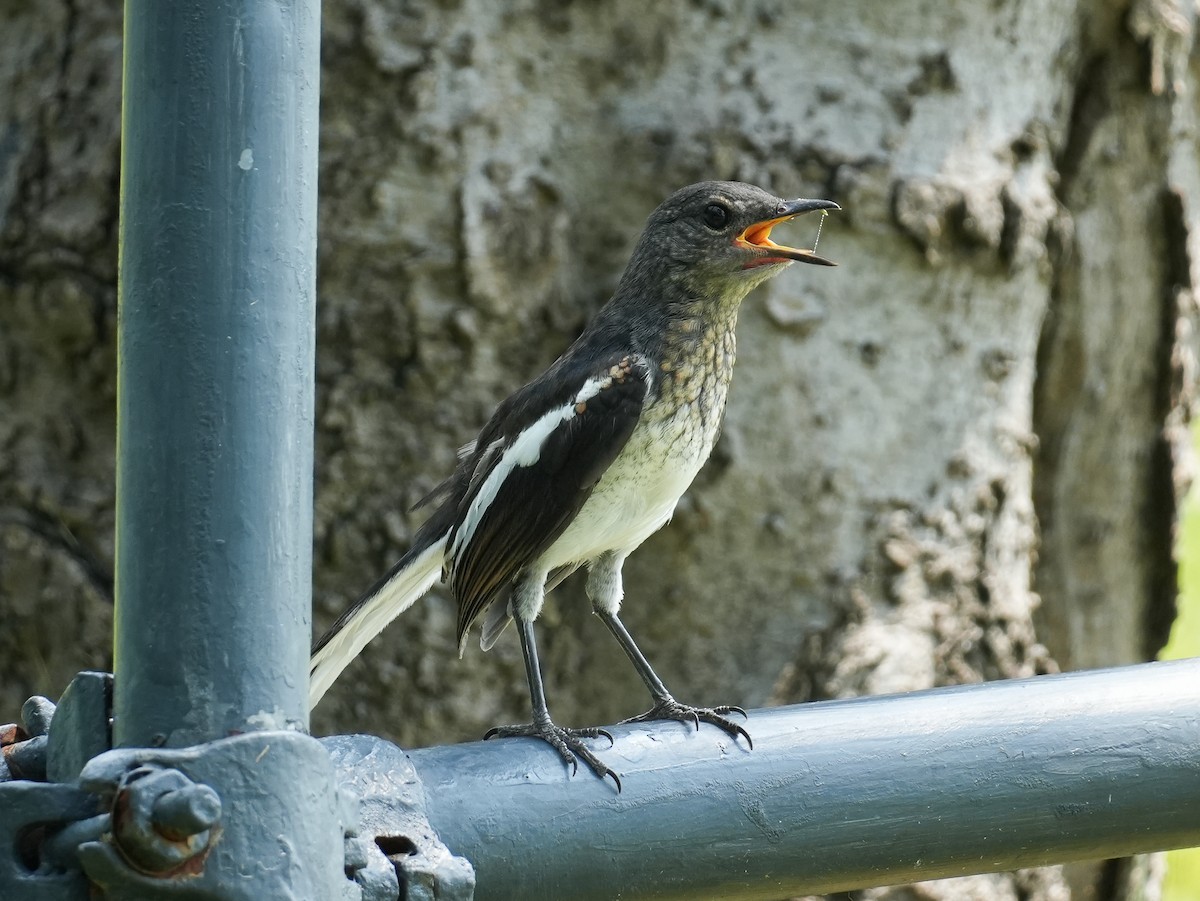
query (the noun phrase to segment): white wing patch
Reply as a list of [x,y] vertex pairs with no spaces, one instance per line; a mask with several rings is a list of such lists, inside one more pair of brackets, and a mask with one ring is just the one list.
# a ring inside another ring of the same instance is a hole
[[476,529],[508,477],[515,468],[532,466],[538,462],[544,442],[559,427],[579,415],[579,407],[613,384],[613,375],[607,374],[602,377],[589,379],[570,402],[545,414],[521,432],[497,462],[472,502],[456,533],[446,561],[447,568],[452,571],[454,559],[463,546],[469,543]]

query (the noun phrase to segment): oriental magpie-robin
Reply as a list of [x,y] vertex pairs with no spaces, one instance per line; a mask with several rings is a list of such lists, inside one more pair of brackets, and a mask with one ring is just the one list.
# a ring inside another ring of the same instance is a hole
[[442,578],[457,602],[460,655],[470,626],[483,615],[481,647],[489,649],[510,620],[516,622],[531,695],[532,723],[493,729],[488,736],[535,736],[547,741],[574,768],[581,757],[598,776],[619,779],[580,739],[608,734],[599,729],[567,729],[554,724],[548,712],[532,627],[548,591],[581,566],[588,567],[586,590],[595,611],[623,648],[652,694],[653,708],[634,720],[668,719],[711,724],[750,742],[749,734],[726,715],[745,712],[735,707],[696,708],[674,700],[621,623],[622,563],[645,539],[668,522],[680,498],[710,454],[719,433],[735,358],[735,327],[740,304],[752,289],[796,261],[834,266],[811,251],[778,245],[769,237],[773,227],[802,213],[839,209],[829,200],[783,200],[755,186],[733,182],[704,182],[676,191],[651,214],[615,293],[568,350],[541,375],[502,402],[476,439],[461,451],[457,469],[424,500],[437,505],[404,557],[344,614],[315,647],[311,663],[310,702],[315,705],[343,669],[373,637]]

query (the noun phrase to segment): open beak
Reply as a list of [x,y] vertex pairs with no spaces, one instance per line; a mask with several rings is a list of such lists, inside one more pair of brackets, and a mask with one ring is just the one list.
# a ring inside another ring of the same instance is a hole
[[798,199],[782,203],[776,211],[779,215],[749,226],[736,237],[734,243],[741,247],[754,250],[758,255],[745,268],[796,261],[829,266],[838,264],[817,255],[813,250],[790,247],[778,244],[770,239],[771,230],[777,225],[807,212],[839,210],[839,206],[830,200]]

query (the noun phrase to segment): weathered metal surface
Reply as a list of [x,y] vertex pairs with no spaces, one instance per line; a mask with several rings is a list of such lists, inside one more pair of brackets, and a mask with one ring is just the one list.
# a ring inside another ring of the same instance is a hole
[[475,887],[475,873],[467,859],[454,856],[437,837],[427,819],[425,791],[406,753],[393,744],[369,735],[348,735],[321,739],[335,764],[340,788],[352,790],[359,798],[360,807],[358,832],[366,850],[365,863],[355,877],[363,888],[363,901],[435,901],[471,901]]
[[319,0],[273,3],[255,0],[127,0],[125,12],[120,258],[114,743],[119,747],[182,747],[252,730],[303,728],[308,724],[307,663],[310,642],[315,298],[316,174],[320,20]]
[[178,770],[142,764],[122,774],[111,803],[111,834],[113,842],[127,862],[141,873],[161,877],[191,875],[201,871],[204,859],[217,833],[222,804],[216,791],[209,786],[195,783]]
[[[77,854],[88,877],[101,888],[107,901],[159,898],[217,899],[231,901],[313,898],[348,901],[359,899],[358,887],[344,874],[344,832],[354,827],[344,819],[353,807],[339,802],[328,754],[314,738],[291,732],[255,732],[185,749],[117,749],[90,760],[80,776],[81,786],[102,799],[111,819],[100,840],[82,843]],[[198,831],[175,831],[182,823],[168,798],[180,792],[190,795],[186,817]]]
[[1187,846],[1200,843],[1200,659],[751,712],[746,726],[755,739],[752,752],[717,730],[674,723],[613,727],[615,745],[604,756],[622,775],[622,793],[585,772],[571,778],[555,753],[539,742],[518,739],[414,750],[409,756],[426,790],[428,818],[443,843],[475,865],[478,901],[493,899],[769,899]]
[[0,782],[0,897],[7,901],[62,901],[88,898],[88,884],[81,870],[47,846],[56,834],[81,822],[87,822],[100,812],[96,797],[73,785],[63,785],[26,781]]
[[47,755],[47,780],[54,782],[66,782],[76,779],[87,760],[112,747],[111,723],[112,705],[112,674],[97,672],[82,672],[75,676],[58,702],[49,725]]
[[62,754],[63,772],[80,764],[79,785],[101,798],[108,820],[98,839],[82,841],[77,854],[84,871],[108,899],[334,899],[358,897],[345,868],[348,804],[339,799],[327,753],[307,735],[307,662],[310,637],[317,129],[320,0],[274,3],[257,0],[126,0],[121,169],[115,664],[112,749],[81,763],[79,752]]
[[[2,730],[12,759],[36,764],[22,769],[37,772],[38,782],[27,778],[0,783],[0,899],[43,901],[89,897],[89,877],[112,899],[182,898],[233,901],[242,897],[358,899],[358,889],[350,877],[366,860],[355,844],[356,798],[334,788],[332,766],[324,749],[313,739],[293,732],[259,732],[184,749],[107,750],[109,678],[106,674],[79,673],[57,707],[44,698],[31,699],[23,708],[23,724]],[[61,775],[67,784],[45,783],[47,771]]]

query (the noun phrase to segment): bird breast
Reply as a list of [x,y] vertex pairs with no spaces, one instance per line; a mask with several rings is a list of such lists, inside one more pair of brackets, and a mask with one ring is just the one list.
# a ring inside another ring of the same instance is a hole
[[733,366],[732,335],[729,339],[692,343],[690,355],[666,354],[638,424],[623,449],[603,475],[573,521],[541,558],[547,569],[592,560],[604,552],[629,553],[670,520],[677,503],[708,458],[718,437]]

